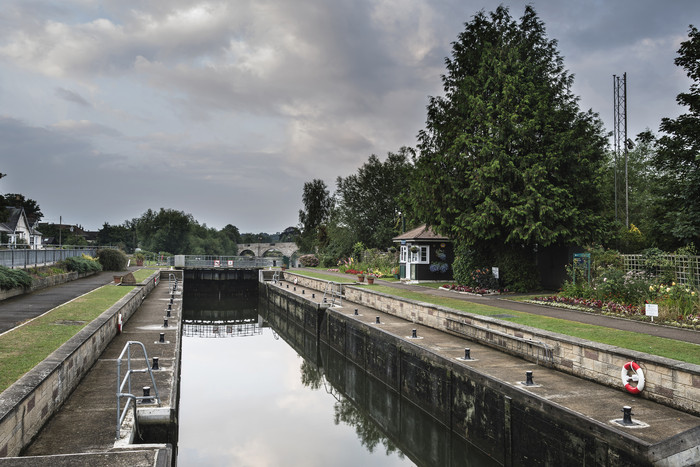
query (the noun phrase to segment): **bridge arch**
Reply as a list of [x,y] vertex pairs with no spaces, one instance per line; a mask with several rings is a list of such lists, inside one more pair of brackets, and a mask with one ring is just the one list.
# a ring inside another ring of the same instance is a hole
[[296,243],[292,242],[278,242],[274,243],[260,243],[238,244],[238,256],[243,255],[243,252],[252,251],[255,256],[263,256],[267,251],[274,250],[281,252],[283,256],[291,258],[298,249]]

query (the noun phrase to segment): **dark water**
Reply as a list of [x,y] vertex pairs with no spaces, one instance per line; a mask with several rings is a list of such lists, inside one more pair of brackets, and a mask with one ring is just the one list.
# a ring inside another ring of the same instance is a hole
[[194,310],[195,306],[186,302],[183,338],[178,457],[178,466],[326,466],[495,465],[442,425],[345,360],[342,356],[315,342],[315,338],[299,330],[291,332],[289,324],[277,330],[268,323],[280,321],[255,300],[238,299],[213,308],[212,303],[205,305],[209,310]]

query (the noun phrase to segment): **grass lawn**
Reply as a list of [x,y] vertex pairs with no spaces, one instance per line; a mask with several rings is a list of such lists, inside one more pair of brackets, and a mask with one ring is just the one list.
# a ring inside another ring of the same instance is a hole
[[346,274],[345,277],[340,276],[326,273],[306,270],[302,271],[298,271],[287,271],[294,274],[296,274],[311,277],[316,279],[329,281],[346,283],[353,282],[357,282],[357,277],[350,274]]
[[139,269],[133,273],[135,278],[137,282],[141,282],[143,281],[152,275],[156,270],[152,269]]
[[60,306],[45,314],[12,331],[0,336],[0,392],[4,390],[39,363],[93,320],[133,289],[129,286],[121,286],[107,285],[95,290],[72,301]]
[[[695,344],[614,329],[509,310],[505,313],[514,318],[497,318],[507,321],[583,339],[687,362],[700,365],[700,347]],[[491,306],[467,302],[460,300],[446,297],[442,297],[385,286],[375,285],[372,290],[413,300],[425,302],[479,315],[490,316],[504,314],[504,309]]]

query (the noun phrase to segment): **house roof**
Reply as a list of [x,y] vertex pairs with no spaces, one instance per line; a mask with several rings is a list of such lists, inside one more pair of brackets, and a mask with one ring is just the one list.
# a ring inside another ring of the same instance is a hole
[[0,224],[0,232],[4,232],[14,234],[17,229],[17,226],[22,216],[25,216],[25,221],[29,229],[29,233],[32,235],[40,235],[40,233],[32,227],[26,219],[26,215],[23,208],[9,207],[5,207],[9,212],[9,216],[6,222]]
[[452,241],[449,237],[439,235],[434,232],[431,227],[427,227],[424,223],[424,225],[420,226],[393,238],[394,242],[405,240],[438,241]]

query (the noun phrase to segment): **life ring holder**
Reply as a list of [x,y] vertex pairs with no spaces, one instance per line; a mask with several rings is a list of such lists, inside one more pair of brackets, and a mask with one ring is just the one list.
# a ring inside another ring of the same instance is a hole
[[[639,394],[643,391],[645,384],[645,377],[642,368],[635,361],[631,361],[624,364],[621,371],[621,378],[625,389],[632,394]],[[636,381],[638,385],[633,386],[629,383],[632,381]],[[633,375],[629,376],[629,372],[633,372]]]
[[120,311],[118,314],[117,324],[118,326],[118,333],[121,334],[123,326],[122,315]]

